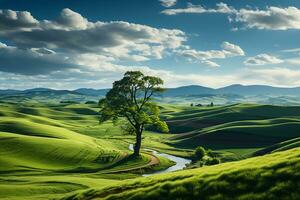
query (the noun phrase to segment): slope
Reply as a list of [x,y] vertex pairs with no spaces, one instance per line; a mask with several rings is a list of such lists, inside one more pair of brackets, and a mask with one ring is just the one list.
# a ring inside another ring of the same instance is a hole
[[124,199],[129,200],[142,199],[146,200],[149,199],[212,199],[216,200],[233,199],[253,199],[251,200],[286,199],[295,200],[300,198],[300,192],[298,189],[300,186],[300,148],[290,150],[259,157],[251,158],[236,162],[232,162],[213,166],[153,176],[150,178],[141,178],[128,181],[123,181],[117,184],[111,184],[105,187],[94,188],[81,192],[70,194],[63,198],[64,200],[97,199],[117,199],[119,200]]

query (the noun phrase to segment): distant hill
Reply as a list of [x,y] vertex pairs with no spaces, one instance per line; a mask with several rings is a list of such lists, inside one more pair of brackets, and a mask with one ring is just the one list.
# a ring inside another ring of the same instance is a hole
[[86,95],[97,96],[105,96],[106,94],[109,90],[110,89],[100,89],[84,88],[80,88],[73,91],[75,91],[75,92]]
[[79,102],[94,101],[98,101],[99,97],[97,96],[82,94],[78,92],[74,91],[64,90],[56,90],[44,88],[33,88],[35,89],[31,89],[22,91],[15,90],[17,91],[0,90],[0,101],[7,102],[46,102],[50,103],[69,102]]
[[18,90],[6,89],[4,90],[0,90],[0,95],[4,95],[15,94],[22,92]]
[[175,88],[168,88],[166,92],[165,91],[164,96],[180,96],[208,94],[223,94],[221,95],[230,94],[241,95],[245,96],[262,95],[276,95],[274,96],[283,95],[293,95],[300,96],[300,87],[288,88],[279,87],[275,87],[263,85],[247,85],[235,84],[233,85],[232,85],[216,89],[195,85],[186,86]]
[[215,89],[210,88],[196,85],[192,85],[188,86],[184,86],[175,88],[167,88],[165,92],[161,95],[164,96],[170,96],[168,97],[177,96],[188,96],[192,95],[207,94],[213,94],[215,93]]
[[[300,96],[300,87],[289,88],[268,86],[266,85],[247,85],[236,84],[216,89],[202,86],[198,85],[193,85],[183,86],[175,88],[166,88],[166,90],[163,94],[163,96],[169,96],[167,97],[178,96],[204,95],[213,94],[213,95],[220,94],[231,94],[247,96],[260,95],[291,95]],[[20,90],[14,90],[10,89],[0,90],[0,94],[13,94],[33,92],[50,92],[56,91],[75,92],[81,94],[93,96],[104,96],[110,89],[101,89],[85,88],[81,88],[74,90],[57,90],[46,88],[32,88],[34,89]]]
[[254,95],[300,95],[300,87],[288,88],[279,87],[275,87],[263,85],[251,85],[247,86],[238,84],[234,84],[236,85],[232,85],[225,87],[217,89],[214,91],[218,94],[230,94],[247,95],[245,96]]
[[56,90],[48,88],[32,88],[34,89],[29,89],[22,91],[23,93],[32,92],[43,92],[56,91]]
[[[300,87],[288,88],[267,86],[265,85],[244,85],[236,84],[216,89],[197,85],[192,85],[173,88],[168,88],[162,93],[155,96],[157,98],[166,103],[175,103],[188,104],[192,103],[209,104],[213,102],[217,104],[248,103],[270,104],[279,105],[300,105]],[[75,90],[58,90],[47,88],[32,88],[34,89],[20,90],[16,90],[8,89],[0,90],[0,101],[26,101],[34,99],[36,101],[42,101],[44,102],[49,100],[53,102],[68,101],[77,101],[82,102],[91,100],[96,101],[105,96],[109,89],[80,88]]]

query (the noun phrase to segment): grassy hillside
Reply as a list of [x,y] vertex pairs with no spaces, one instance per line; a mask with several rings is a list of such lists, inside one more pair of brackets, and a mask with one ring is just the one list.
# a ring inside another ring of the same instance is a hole
[[[131,159],[128,148],[129,144],[134,142],[134,135],[124,135],[119,126],[115,126],[110,122],[98,124],[98,109],[96,104],[63,103],[59,104],[26,102],[21,104],[11,103],[0,103],[0,198],[10,200],[63,198],[67,193],[70,198],[101,197],[105,198],[114,193],[119,193],[127,198],[137,195],[136,199],[141,199],[140,191],[149,194],[144,198],[157,199],[153,193],[160,192],[166,193],[166,197],[173,198],[170,187],[178,188],[178,193],[186,190],[184,181],[204,191],[206,184],[223,197],[230,194],[224,193],[215,188],[223,188],[223,177],[219,173],[228,172],[228,176],[224,187],[233,181],[238,182],[235,176],[244,177],[244,173],[258,173],[253,175],[259,183],[264,184],[264,180],[257,178],[262,173],[269,173],[271,168],[278,164],[281,170],[293,171],[297,167],[280,166],[289,159],[296,160],[299,156],[298,151],[289,151],[290,155],[282,151],[299,147],[300,127],[300,108],[243,104],[209,107],[196,107],[172,105],[161,105],[162,117],[168,122],[172,134],[162,134],[147,130],[143,135],[143,148],[148,148],[183,157],[190,157],[195,147],[199,145],[212,149],[222,161],[235,160],[268,153],[279,153],[247,160],[198,169],[185,171],[157,176],[145,179],[135,179],[142,174],[168,167],[173,164],[169,160],[155,157],[144,151],[141,157],[137,159]],[[247,183],[241,182],[242,187],[249,189]],[[260,171],[257,167],[261,167],[266,171]],[[207,187],[207,193],[212,191]],[[120,198],[118,195],[110,198]],[[259,163],[256,168],[254,162]]]
[[300,185],[300,148],[290,150],[286,151],[240,161],[222,164],[215,166],[206,167],[161,175],[155,175],[150,178],[141,178],[128,181],[123,181],[117,184],[110,184],[106,187],[89,189],[85,191],[69,195],[64,198],[69,200],[74,199],[124,199],[128,200],[141,199],[218,199],[254,199],[300,199],[300,193],[299,189]]
[[[144,170],[149,170],[152,168],[162,169],[173,164],[166,160],[160,163],[155,163],[149,164],[152,158],[149,154],[144,154],[138,159],[132,159],[129,157],[130,153],[128,149],[129,142],[132,142],[133,136],[130,136],[128,142],[118,127],[113,127],[111,122],[99,126],[97,115],[98,111],[97,105],[75,104],[46,104],[28,103],[24,104],[2,103],[0,109],[0,199],[8,199],[12,200],[19,199],[48,199],[57,197],[61,197],[64,193],[96,186],[102,186],[112,182],[117,182],[121,179],[131,178],[135,177]],[[124,172],[124,174],[117,174]]]
[[263,155],[268,153],[272,153],[286,150],[298,147],[300,147],[300,137],[298,137],[296,138],[282,142],[269,146],[265,148],[254,153],[255,157],[257,155]]
[[300,136],[300,107],[289,107],[265,105],[247,104],[234,104],[236,105],[205,107],[181,107],[175,108],[171,106],[166,106],[164,113],[165,118],[168,122],[170,129],[174,134],[167,143],[177,148],[188,148],[193,149],[197,146],[201,145],[205,147],[219,151],[228,159],[236,159],[241,156],[251,156],[252,153],[272,145],[296,138]]
[[[109,142],[93,138],[79,134],[71,130],[70,122],[76,119],[79,121],[96,120],[95,115],[96,111],[87,108],[81,107],[77,109],[67,105],[59,106],[46,105],[42,104],[27,105],[9,104],[1,104],[0,111],[0,139],[0,147],[2,155],[0,159],[1,165],[1,170],[9,170],[7,171],[37,169],[68,170],[80,168],[99,168],[111,164],[109,161],[117,160],[124,155],[113,145]],[[104,157],[108,160],[98,159]],[[83,115],[76,115],[81,112]]]

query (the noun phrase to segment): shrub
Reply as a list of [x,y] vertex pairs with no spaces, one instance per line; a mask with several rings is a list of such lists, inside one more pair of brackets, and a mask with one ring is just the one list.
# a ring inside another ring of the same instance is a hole
[[93,101],[86,101],[85,104],[97,104],[97,102]]
[[220,159],[218,158],[211,158],[206,161],[206,165],[215,165],[221,163]]
[[65,104],[77,104],[80,102],[69,100],[63,100],[61,101],[60,102],[60,103]]
[[206,153],[209,157],[213,158],[217,157],[217,153],[214,152],[210,149],[209,148],[206,152]]
[[202,160],[205,155],[205,149],[201,146],[200,146],[196,148],[194,154],[196,160]]

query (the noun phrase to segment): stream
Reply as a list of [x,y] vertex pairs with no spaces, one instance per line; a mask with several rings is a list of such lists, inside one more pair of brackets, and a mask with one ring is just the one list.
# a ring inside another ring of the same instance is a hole
[[[154,173],[144,174],[142,175],[145,176],[152,176],[150,175],[165,173],[180,170],[184,168],[187,164],[191,163],[191,160],[189,159],[184,158],[168,154],[164,153],[161,153],[151,149],[144,149],[144,150],[152,152],[153,155],[158,156],[164,157],[176,163],[176,164],[166,169],[153,172]],[[133,144],[130,144],[129,147],[130,150],[133,151]]]

